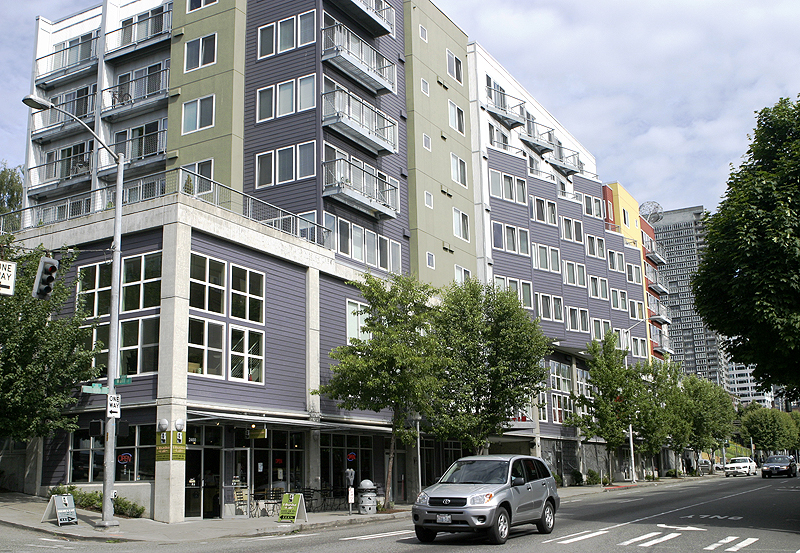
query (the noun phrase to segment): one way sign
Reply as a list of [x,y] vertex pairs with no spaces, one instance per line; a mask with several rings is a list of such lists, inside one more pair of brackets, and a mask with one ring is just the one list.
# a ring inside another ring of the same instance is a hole
[[0,261],[0,295],[12,296],[14,293],[15,281],[17,264],[14,262],[4,261]]

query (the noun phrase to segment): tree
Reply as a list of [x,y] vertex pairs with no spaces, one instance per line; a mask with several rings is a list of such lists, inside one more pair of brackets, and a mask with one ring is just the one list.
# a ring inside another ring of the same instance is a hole
[[23,181],[20,167],[8,167],[7,163],[4,159],[0,164],[2,167],[0,170],[0,214],[18,209],[22,206]]
[[442,439],[458,439],[473,453],[478,454],[487,444],[490,435],[501,435],[510,422],[539,393],[548,371],[539,362],[549,351],[549,341],[521,305],[516,293],[485,285],[474,279],[468,279],[461,284],[453,284],[444,291],[441,303],[433,319],[433,332],[437,339],[442,359],[441,388],[428,421],[432,427],[432,432]]
[[624,361],[628,351],[617,349],[617,336],[610,330],[601,342],[595,341],[588,344],[590,381],[592,388],[592,397],[572,394],[573,400],[579,409],[565,421],[566,425],[578,427],[587,441],[595,436],[604,440],[609,454],[609,479],[613,478],[612,461],[613,453],[625,442],[629,425],[633,423],[638,407],[637,403],[641,381],[638,371],[635,367],[628,367]]
[[777,451],[787,449],[792,449],[796,446],[798,438],[797,427],[790,414],[773,409],[760,407],[749,411],[741,418],[742,434],[745,439],[752,438],[755,449],[766,451]]
[[775,106],[762,109],[757,116],[757,125],[745,158],[739,168],[731,170],[727,191],[717,213],[705,217],[706,247],[693,282],[696,309],[708,326],[724,336],[723,345],[735,361],[757,365],[753,374],[762,386],[785,385],[788,398],[800,398],[800,373],[795,366],[800,350],[800,103],[783,98]]
[[62,254],[60,258],[59,278],[55,281],[53,291],[48,301],[31,297],[31,292],[40,257],[46,253],[41,247],[26,253],[11,247],[11,235],[1,237],[0,249],[3,259],[18,263],[14,296],[0,296],[0,434],[21,441],[50,435],[58,430],[71,431],[77,428],[76,417],[67,415],[64,411],[76,403],[75,389],[79,383],[91,380],[97,376],[99,368],[92,367],[92,359],[100,348],[99,343],[90,348],[93,324],[86,324],[85,315],[80,308],[69,316],[61,311],[74,292],[63,277],[77,256],[77,252]]
[[707,380],[692,375],[682,380],[683,399],[679,413],[688,423],[689,433],[686,446],[694,450],[695,460],[695,466],[698,466],[700,452],[717,447],[727,439],[731,433],[733,428],[732,424],[736,414],[731,398],[723,388]]
[[433,335],[430,331],[431,302],[435,289],[409,276],[393,275],[388,282],[367,273],[363,282],[351,282],[361,293],[368,305],[355,314],[366,316],[360,331],[365,338],[351,338],[349,344],[335,348],[330,355],[340,363],[331,367],[332,375],[327,383],[320,386],[318,392],[340,402],[341,408],[348,410],[391,411],[392,429],[386,482],[385,507],[389,505],[393,468],[397,439],[406,444],[412,443],[418,437],[410,421],[418,414],[427,414],[438,383],[435,373],[437,361]]

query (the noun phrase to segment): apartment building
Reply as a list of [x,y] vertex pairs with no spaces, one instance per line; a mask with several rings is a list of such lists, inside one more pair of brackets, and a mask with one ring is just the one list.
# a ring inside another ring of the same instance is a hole
[[767,391],[759,390],[755,379],[752,375],[752,372],[755,367],[751,365],[750,366],[739,363],[731,362],[727,368],[725,385],[726,389],[737,398],[741,404],[746,405],[750,403],[755,402],[767,408],[772,408],[776,407],[776,399],[773,390]]

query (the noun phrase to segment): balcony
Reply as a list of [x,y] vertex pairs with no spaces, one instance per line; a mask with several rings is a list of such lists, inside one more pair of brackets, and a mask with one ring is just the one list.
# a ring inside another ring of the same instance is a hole
[[355,20],[363,27],[374,37],[382,36],[393,33],[394,29],[395,15],[394,9],[384,0],[333,0],[333,3]]
[[70,155],[58,160],[51,160],[43,164],[29,168],[29,180],[31,188],[41,186],[49,182],[70,180],[77,181],[81,181],[89,178],[91,173],[92,165],[93,152],[89,151]]
[[102,117],[113,121],[125,119],[146,112],[151,112],[159,107],[166,106],[169,87],[169,69],[166,69],[104,89],[101,93],[101,109]]
[[547,159],[550,164],[564,176],[568,177],[581,171],[581,164],[578,152],[564,147],[557,143],[554,150]]
[[[130,133],[135,136],[126,140],[111,145],[115,152],[124,154],[126,167],[125,171],[127,175],[141,174],[154,171],[152,163],[163,163],[165,158],[167,139],[167,131],[163,130],[139,134],[138,129],[132,129]],[[100,176],[105,179],[116,173],[114,160],[104,149],[99,152],[100,159],[98,162],[99,168],[104,170]]]
[[663,324],[672,324],[672,319],[669,306],[659,301],[649,297],[648,302],[648,309],[654,313],[650,318],[651,321],[657,322]]
[[491,87],[486,87],[487,97],[486,110],[503,125],[510,130],[525,125],[525,101],[509,95],[499,89]]
[[657,329],[651,326],[651,339],[655,342],[654,346],[654,350],[662,354],[672,355],[674,352],[671,347],[668,334],[662,330]]
[[149,16],[136,21],[132,18],[124,21],[122,27],[110,32],[105,35],[105,50],[109,59],[134,51],[139,50],[152,44],[170,38],[172,15],[172,10],[170,6],[165,12],[153,13]]
[[394,92],[396,84],[396,67],[389,60],[343,25],[339,24],[323,29],[323,43],[322,60],[330,63],[376,94],[383,91]]
[[323,186],[323,196],[332,198],[371,216],[378,219],[396,218],[398,209],[398,190],[396,186],[357,166],[344,159],[323,162],[324,181]]
[[60,82],[69,81],[94,72],[97,59],[97,38],[90,33],[62,44],[63,47],[50,54],[36,59],[35,64],[35,77],[37,86],[44,88],[49,88]]
[[355,95],[343,90],[335,90],[322,95],[323,107],[322,124],[362,146],[377,155],[383,155],[397,153],[397,123],[382,112]]
[[[55,136],[62,138],[85,132],[85,128],[68,115],[53,109],[46,109],[32,114],[32,140],[39,143],[51,141]],[[94,117],[96,94],[91,93],[80,96],[75,96],[54,106],[81,119],[91,126]]]
[[505,142],[495,140],[490,142],[490,146],[504,151],[510,154],[515,155],[522,157],[526,155],[523,149],[509,144]]
[[648,281],[648,287],[654,292],[660,295],[663,294],[669,294],[670,292],[666,278],[660,274],[658,270],[648,264],[645,264],[645,276]]
[[541,156],[546,153],[553,151],[556,146],[554,136],[554,129],[545,126],[536,122],[529,117],[525,122],[524,128],[520,128],[519,133],[520,139],[528,146]]
[[666,253],[663,247],[656,241],[648,236],[643,234],[643,245],[646,257],[657,264],[662,265],[667,263]]

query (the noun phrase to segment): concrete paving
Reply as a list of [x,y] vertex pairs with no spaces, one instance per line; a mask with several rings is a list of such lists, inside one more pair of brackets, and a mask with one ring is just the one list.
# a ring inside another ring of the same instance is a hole
[[[170,524],[163,523],[144,518],[134,519],[118,517],[119,525],[108,528],[100,528],[96,526],[102,519],[100,513],[77,509],[78,524],[67,524],[59,527],[55,519],[42,521],[48,502],[45,498],[17,493],[0,493],[0,523],[72,538],[103,541],[140,541],[170,543],[202,541],[233,537],[249,537],[337,527],[348,525],[377,523],[399,519],[410,519],[410,505],[399,505],[392,512],[367,515],[359,515],[356,504],[353,515],[346,511],[328,511],[308,513],[308,522],[302,519],[295,523],[279,522],[277,515],[267,517],[193,520]],[[693,478],[669,479],[657,482],[623,483],[611,487],[587,486],[560,488],[559,494],[563,501],[576,496],[664,485],[672,485],[697,480]]]

